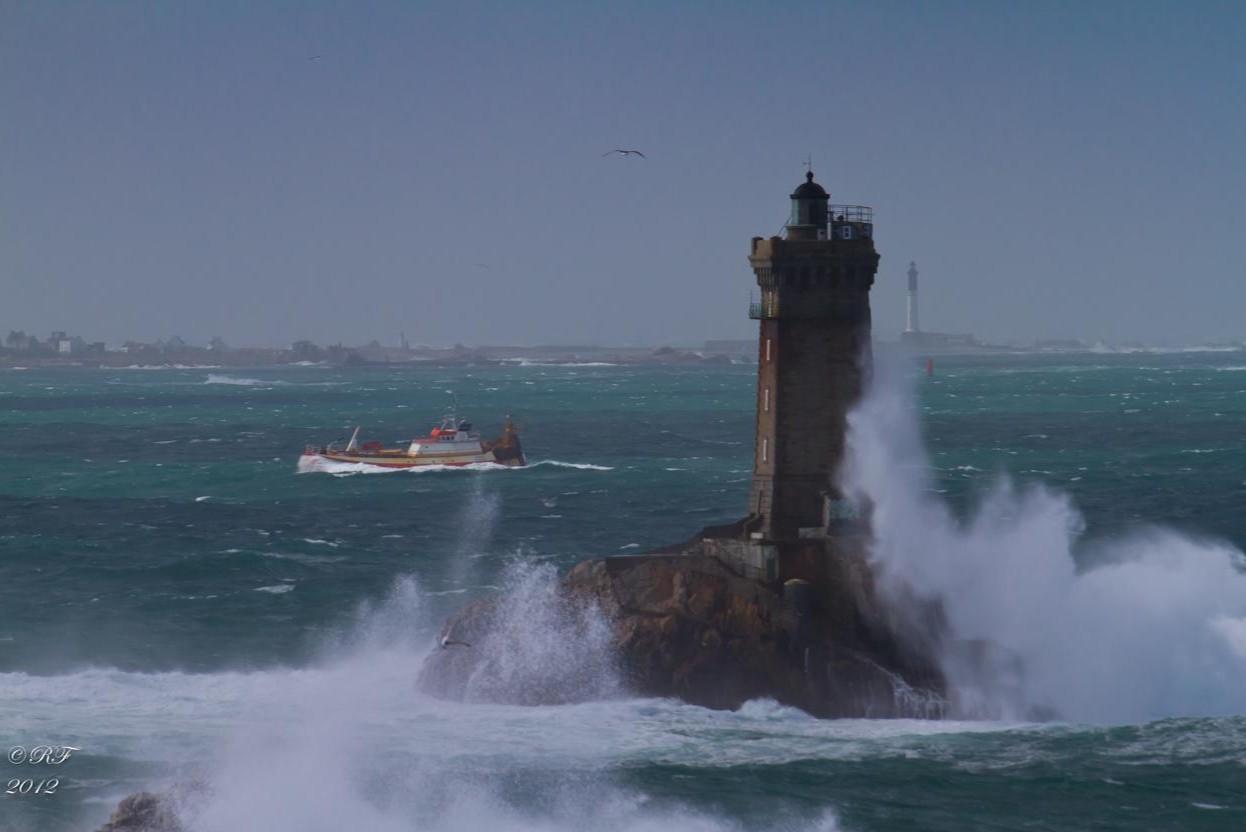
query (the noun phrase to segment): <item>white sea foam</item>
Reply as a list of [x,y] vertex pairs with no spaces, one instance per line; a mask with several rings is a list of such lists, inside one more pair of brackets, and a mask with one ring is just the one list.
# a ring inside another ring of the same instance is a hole
[[[477,678],[471,704],[434,700],[415,690],[414,677],[438,630],[417,582],[401,578],[384,601],[364,605],[311,667],[205,673],[133,673],[99,667],[58,676],[0,673],[0,719],[14,744],[34,745],[51,737],[88,749],[92,755],[146,762],[154,779],[142,786],[159,790],[186,778],[203,785],[180,802],[188,832],[233,832],[238,829],[292,832],[507,829],[557,832],[587,828],[643,832],[667,829],[743,831],[742,823],[670,800],[656,805],[617,776],[637,766],[673,766],[692,770],[899,757],[962,765],[966,743],[973,742],[974,768],[1012,768],[1017,760],[1050,757],[1052,738],[1081,729],[1062,725],[910,720],[819,720],[769,700],[748,702],[736,712],[714,711],[670,700],[622,697],[609,667],[584,662],[599,641],[551,597],[553,570],[515,566],[506,573],[505,627],[521,633],[521,651],[501,654],[486,676]],[[1210,729],[1174,747],[1171,733],[1156,729],[1111,752],[1132,762],[1230,760],[1240,757],[1241,738]],[[493,690],[547,683],[553,677],[569,688],[596,686],[588,700],[554,707],[488,703]],[[832,812],[778,818],[765,830],[838,830]],[[129,781],[91,803],[92,829],[107,816],[117,798],[139,786]]]
[[514,364],[521,367],[609,367],[618,366],[617,364],[609,362],[584,362],[562,361],[543,361],[525,358],[502,358],[500,361]]
[[[587,826],[615,831],[744,830],[737,822],[668,801],[656,807],[613,775],[637,764],[702,767],[773,765],[800,760],[857,759],[885,754],[947,755],[931,746],[931,736],[996,731],[1009,726],[910,721],[817,720],[771,701],[750,702],[736,712],[708,710],[671,700],[611,698],[558,706],[526,706],[440,701],[417,693],[411,681],[436,632],[415,581],[401,579],[385,602],[362,607],[353,624],[312,668],[202,674],[168,673],[144,674],[97,668],[60,676],[0,674],[0,716],[15,743],[55,734],[97,754],[153,763],[163,772],[148,787],[167,787],[183,770],[204,786],[181,805],[190,832],[377,830],[580,830]],[[595,696],[617,691],[608,669],[584,663],[584,631],[550,602],[551,573],[523,568],[510,572],[506,624],[523,635],[521,650],[508,652],[474,687],[471,699],[486,700],[492,691],[560,680],[570,689],[607,683]],[[776,820],[774,830],[836,830],[835,816],[830,813]],[[112,805],[96,803],[101,822]]]
[[1099,342],[1087,350],[1089,352],[1107,354],[1172,354],[1240,352],[1246,349],[1246,344],[1214,346],[1206,345],[1197,345],[1170,347],[1150,346],[1118,346]]
[[1240,652],[1246,625],[1246,581],[1243,554],[1223,542],[1193,539],[1163,528],[1141,528],[1123,537],[1090,543],[1081,540],[1085,523],[1067,495],[1039,485],[1018,486],[1003,476],[963,522],[930,493],[928,460],[921,439],[916,406],[901,368],[880,362],[871,391],[850,418],[850,459],[845,478],[848,491],[872,503],[875,538],[873,553],[885,592],[902,615],[912,607],[903,600],[916,595],[941,601],[954,638],[999,644],[1021,664],[1003,658],[988,666],[960,661],[949,647],[943,664],[966,707],[1020,715],[1033,707],[1051,708],[1067,718],[1120,723],[1168,716],[1246,714],[1246,658]]
[[284,384],[286,382],[265,380],[247,377],[240,377],[221,374],[209,374],[203,384],[210,384],[228,385],[239,386],[272,386]]
[[[414,676],[435,632],[424,611],[423,594],[410,579],[399,581],[386,601],[362,607],[354,623],[313,668],[213,673],[134,673],[98,668],[57,676],[0,673],[0,716],[12,742],[33,745],[52,736],[90,750],[91,754],[147,762],[157,772],[145,787],[161,790],[185,778],[200,784],[178,804],[189,832],[233,832],[239,828],[281,832],[515,829],[520,830],[573,830],[591,827],[608,830],[742,830],[739,822],[668,801],[657,807],[614,776],[636,763],[703,767],[873,755],[881,745],[923,748],[932,734],[992,730],[992,726],[947,723],[820,721],[770,702],[751,703],[735,713],[712,711],[667,700],[612,698],[559,706],[467,704],[430,699],[414,690]],[[487,700],[491,685],[544,684],[555,677],[572,686],[610,681],[608,670],[580,662],[577,623],[561,620],[558,605],[549,603],[550,576],[541,570],[512,572],[506,621],[526,635],[524,650],[501,657],[470,698]],[[776,820],[773,829],[837,830],[832,812]],[[112,810],[110,800],[91,803],[92,829]],[[136,788],[129,780],[113,796]]]
[[262,557],[284,560],[288,560],[305,564],[318,565],[337,563],[347,560],[346,556],[315,555],[299,553],[267,552],[255,553]]
[[222,365],[197,365],[175,364],[151,365],[141,365],[136,364],[115,368],[121,370],[159,370],[182,369],[192,370],[215,369],[220,369]]
[[595,471],[613,471],[614,467],[587,463],[580,463],[566,462],[554,460],[538,460],[528,464],[528,468],[546,466]]

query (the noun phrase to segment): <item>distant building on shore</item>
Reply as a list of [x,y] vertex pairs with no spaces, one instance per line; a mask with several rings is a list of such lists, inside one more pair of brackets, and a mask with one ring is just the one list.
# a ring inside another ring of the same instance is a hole
[[0,350],[26,355],[50,358],[60,358],[85,355],[97,355],[105,353],[105,344],[101,342],[89,342],[77,335],[70,336],[64,331],[53,331],[44,342],[32,335],[28,335],[23,331],[10,331]]

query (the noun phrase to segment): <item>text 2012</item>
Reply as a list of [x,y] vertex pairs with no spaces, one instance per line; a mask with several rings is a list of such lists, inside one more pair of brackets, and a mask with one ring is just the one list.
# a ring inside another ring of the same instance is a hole
[[10,795],[45,794],[53,794],[60,785],[60,779],[54,778],[35,780],[30,778],[24,779],[13,778],[8,781],[5,794]]

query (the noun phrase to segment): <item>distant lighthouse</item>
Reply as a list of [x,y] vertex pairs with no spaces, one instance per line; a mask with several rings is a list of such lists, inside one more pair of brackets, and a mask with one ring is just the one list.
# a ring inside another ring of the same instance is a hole
[[855,205],[829,205],[829,194],[816,182],[811,171],[791,195],[791,214],[783,237],[753,238],[750,260],[760,291],[760,301],[752,304],[749,317],[759,320],[759,358],[754,476],[750,499],[750,530],[755,537],[778,541],[798,539],[804,530],[825,527],[828,507],[842,501],[834,483],[843,455],[847,413],[861,396],[864,367],[870,356],[871,322],[869,295],[880,259],[874,248],[872,208]]
[[920,333],[918,306],[918,270],[912,260],[908,269],[907,314],[905,333]]

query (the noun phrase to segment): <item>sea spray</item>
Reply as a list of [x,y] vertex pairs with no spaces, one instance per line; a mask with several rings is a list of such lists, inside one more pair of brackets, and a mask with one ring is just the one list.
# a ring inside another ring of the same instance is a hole
[[[753,722],[799,733],[812,721],[798,712],[759,702],[735,716],[658,701],[599,700],[617,689],[617,681],[599,651],[604,633],[590,611],[561,599],[552,568],[511,564],[497,622],[518,637],[517,653],[492,656],[493,674],[478,681],[480,698],[557,683],[571,699],[573,688],[599,701],[553,707],[453,703],[424,698],[411,686],[412,654],[436,649],[419,623],[424,617],[418,584],[411,578],[399,579],[386,599],[362,607],[322,669],[284,672],[263,687],[263,704],[239,701],[237,725],[209,762],[192,770],[196,780],[174,784],[168,793],[188,832],[235,832],[244,828],[271,832],[341,832],[345,830],[457,832],[482,829],[567,831],[586,828],[635,832],[675,828],[701,832],[736,832],[745,828],[831,832],[839,828],[834,812],[772,813],[770,823],[749,824],[673,800],[656,801],[623,783],[612,769],[618,758],[645,752],[628,744],[654,742],[670,745],[669,753],[703,759],[691,749],[680,751],[689,738],[662,728],[680,712],[705,723],[702,731],[722,730],[729,739]],[[424,643],[415,650],[411,632],[420,632]],[[752,753],[756,739],[739,750]],[[469,649],[491,650],[486,641]],[[637,734],[637,723],[653,723]]]
[[949,630],[939,644],[943,666],[965,712],[1016,717],[1053,712],[1065,719],[1120,722],[1172,716],[1246,714],[1246,586],[1241,553],[1223,542],[1193,539],[1170,530],[1147,528],[1111,540],[1084,541],[1085,523],[1069,496],[1038,484],[1019,484],[1002,475],[962,520],[934,493],[912,388],[913,376],[895,361],[880,361],[867,396],[850,416],[844,489],[871,508],[874,536],[872,556],[884,595],[900,608],[913,597],[939,601]]
[[533,564],[517,560],[508,565],[503,578],[504,590],[487,612],[481,637],[469,649],[476,652],[478,660],[461,695],[465,701],[541,704],[586,701],[619,695],[621,688],[609,624],[596,606],[571,598],[561,589],[556,570],[551,564]]
[[480,564],[480,556],[488,553],[501,513],[501,500],[497,493],[486,490],[486,478],[476,477],[472,481],[470,494],[462,504],[456,519],[457,539],[449,567],[450,583],[456,587],[468,584],[469,570]]
[[416,579],[410,575],[399,575],[395,579],[387,595],[379,601],[365,600],[359,603],[349,625],[343,630],[327,636],[322,654],[325,661],[346,660],[372,656],[384,652],[402,652],[408,660],[421,655],[429,641],[430,616],[426,606],[425,597]]

